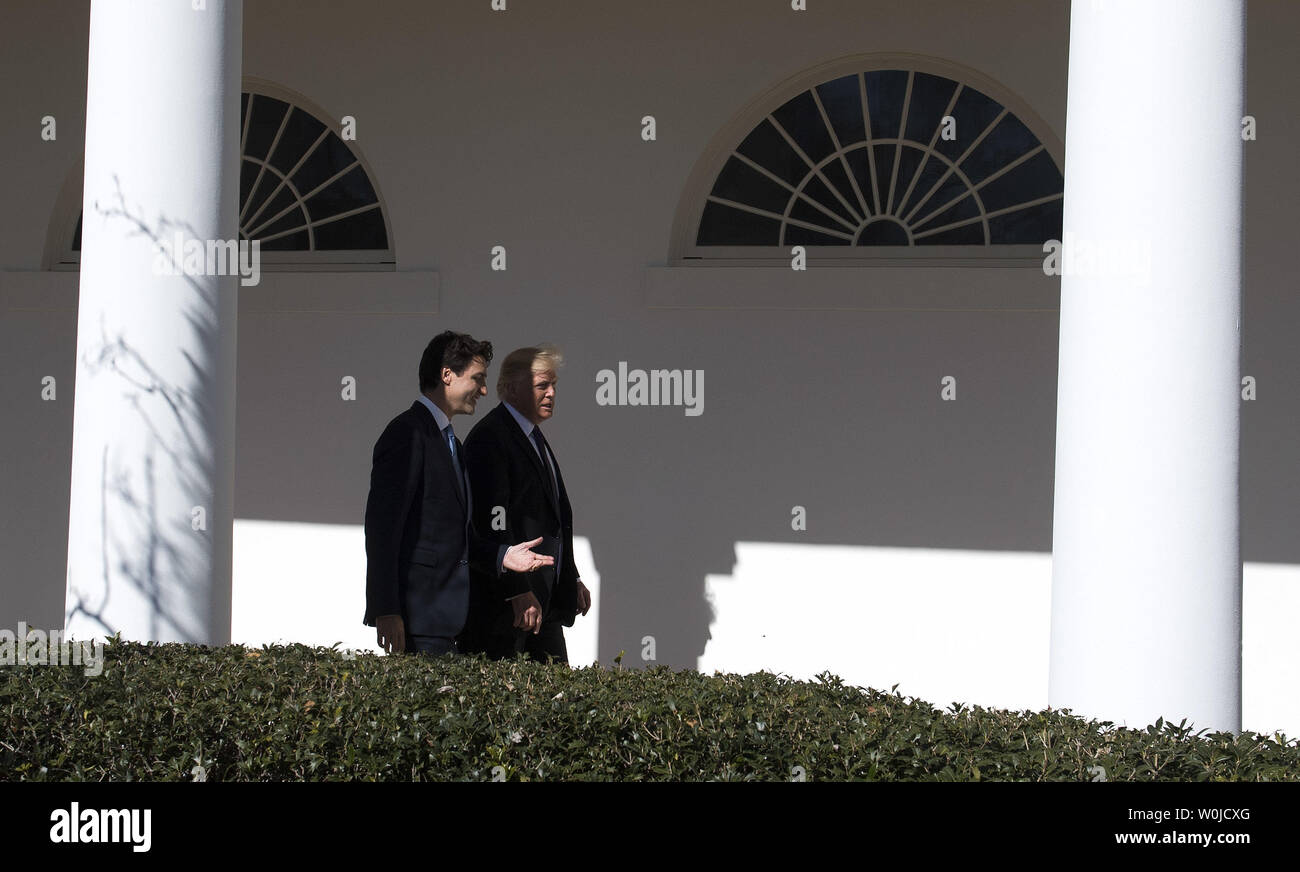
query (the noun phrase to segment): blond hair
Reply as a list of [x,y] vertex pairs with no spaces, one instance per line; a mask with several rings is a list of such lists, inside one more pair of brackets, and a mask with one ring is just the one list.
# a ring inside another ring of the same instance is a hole
[[559,349],[553,345],[545,344],[540,346],[520,348],[510,352],[501,363],[496,388],[499,397],[504,398],[511,394],[513,386],[521,385],[535,373],[542,372],[558,373],[559,368],[563,365],[563,357]]

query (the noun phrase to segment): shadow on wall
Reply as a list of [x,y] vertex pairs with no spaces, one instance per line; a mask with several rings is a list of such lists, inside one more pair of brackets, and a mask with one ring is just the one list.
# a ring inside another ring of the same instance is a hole
[[[205,571],[210,562],[212,542],[205,517],[199,526],[193,513],[181,513],[161,497],[162,492],[194,495],[191,504],[210,512],[208,485],[214,466],[207,434],[213,431],[211,372],[182,350],[189,369],[187,388],[152,364],[120,331],[111,336],[102,316],[98,341],[83,353],[83,372],[97,379],[111,377],[121,396],[111,398],[115,409],[129,408],[131,419],[119,423],[130,435],[118,446],[108,434],[87,434],[87,443],[99,446],[100,504],[96,513],[99,531],[83,529],[83,535],[96,535],[101,545],[100,571],[93,577],[85,565],[69,586],[65,609],[65,627],[111,635],[120,630],[121,600],[143,601],[149,638],[204,639],[207,627],[191,613],[189,592],[175,586]],[[128,237],[145,237],[183,283],[168,283],[166,294],[187,292],[185,319],[194,335],[187,347],[212,348],[216,341],[215,281],[210,289],[188,273],[169,243],[176,231],[191,239],[197,236],[189,225],[161,216],[154,226],[128,208],[119,182],[114,206],[94,206],[103,219],[125,221]],[[101,384],[95,389],[101,398],[107,389]]]
[[[849,312],[642,313],[634,329],[609,329],[596,317],[549,313],[547,322],[565,326],[540,338],[521,327],[537,314],[526,309],[504,315],[497,313],[416,316],[260,314],[240,322],[238,519],[358,526],[364,509],[372,447],[386,420],[411,404],[419,349],[441,328],[467,329],[504,350],[544,339],[561,345],[567,357],[548,434],[574,503],[575,534],[589,539],[601,580],[600,661],[607,665],[622,651],[624,666],[659,664],[694,668],[706,651],[715,617],[706,592],[709,577],[733,575],[739,542],[1049,553],[1054,445],[1056,313]],[[704,414],[689,417],[678,408],[597,405],[595,373],[625,360],[635,365],[688,366],[706,371]],[[808,608],[861,611],[863,633],[878,621],[923,621],[925,614],[887,615],[869,602],[820,601],[818,581],[796,563],[787,567],[784,584],[753,591],[772,615]],[[316,577],[343,569],[304,553],[301,574],[284,582],[298,597],[312,596]],[[364,574],[354,569],[352,601],[339,607],[357,621],[364,608]],[[940,376],[960,375],[957,403],[940,401]],[[355,375],[356,400],[340,401],[339,377]],[[847,555],[839,573],[861,569]],[[796,526],[796,506],[806,511],[806,526]],[[294,342],[283,341],[291,322]]]
[[[866,657],[874,645],[854,643],[854,634],[877,637],[883,624],[927,632],[926,596],[940,561],[910,573],[863,563],[868,547],[1005,554],[1050,554],[1054,447],[1056,313],[942,312],[687,312],[645,312],[646,329],[635,336],[577,336],[555,445],[574,495],[575,521],[591,540],[606,594],[600,649],[603,662],[625,650],[624,664],[642,664],[643,639],[655,637],[655,663],[713,667],[711,627],[735,641],[733,608],[741,602],[748,621],[763,613],[776,625],[824,618],[825,635],[801,640],[792,659],[808,664],[820,650],[823,668],[845,674],[844,651]],[[621,361],[690,365],[705,370],[706,398],[703,415],[688,418],[680,409],[592,405],[590,374]],[[872,594],[889,584],[917,598],[913,607],[901,612]],[[786,559],[761,566],[775,555],[819,554],[823,546],[860,546],[836,552],[836,560]],[[736,576],[725,602],[709,602],[711,579]],[[941,377],[957,374],[957,400],[941,399]],[[748,541],[774,546],[746,561],[737,549]],[[864,582],[852,598],[841,582],[850,578]]]

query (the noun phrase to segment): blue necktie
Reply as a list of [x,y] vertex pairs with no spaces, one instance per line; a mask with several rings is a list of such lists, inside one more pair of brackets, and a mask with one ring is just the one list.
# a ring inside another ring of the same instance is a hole
[[456,473],[457,482],[463,498],[465,495],[465,488],[464,473],[460,461],[458,447],[458,441],[450,423],[443,432],[447,440],[449,449],[451,455],[453,467]]
[[443,432],[446,437],[461,495],[467,510],[465,514],[465,529],[466,533],[465,546],[461,558],[462,563],[468,563],[468,555],[469,537],[472,516],[469,510],[470,502],[467,485],[459,458],[458,441],[450,424]]

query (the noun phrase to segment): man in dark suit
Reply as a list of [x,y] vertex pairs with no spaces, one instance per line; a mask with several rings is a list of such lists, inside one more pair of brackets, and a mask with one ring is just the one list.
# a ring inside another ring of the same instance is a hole
[[592,597],[578,576],[573,554],[572,510],[558,463],[539,427],[554,414],[557,372],[563,360],[555,349],[530,347],[511,352],[503,362],[496,386],[502,401],[472,429],[466,441],[465,452],[474,505],[472,517],[476,533],[499,544],[516,539],[542,539],[538,552],[554,557],[554,564],[525,575],[493,576],[475,571],[469,620],[461,640],[468,650],[485,651],[493,658],[506,658],[525,651],[532,659],[568,661],[562,626],[572,626],[578,613],[587,614]]
[[463,467],[463,449],[449,421],[456,414],[473,414],[478,397],[486,395],[486,370],[492,356],[491,344],[446,330],[428,343],[419,365],[420,398],[388,424],[374,447],[370,489],[365,514],[367,573],[365,625],[376,626],[378,646],[389,652],[453,653],[468,612],[471,564],[485,577],[498,580],[553,564],[554,558],[528,550],[543,540],[514,545],[475,537],[469,522],[472,503]]

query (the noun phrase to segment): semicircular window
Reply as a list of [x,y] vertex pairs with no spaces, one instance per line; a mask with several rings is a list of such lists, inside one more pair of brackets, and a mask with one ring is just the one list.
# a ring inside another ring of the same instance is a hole
[[737,146],[718,173],[702,212],[695,243],[700,246],[978,246],[1038,244],[1061,235],[1063,176],[1055,161],[1025,124],[997,101],[969,86],[938,75],[891,68],[843,76],[805,90],[768,114]]
[[[266,94],[243,92],[241,99],[241,154],[239,238],[260,240],[262,251],[293,252],[351,251],[361,260],[392,261],[389,235],[379,196],[359,158],[335,131],[304,109]],[[72,243],[73,251],[81,251],[81,222],[79,218]],[[373,257],[360,256],[368,251]]]
[[240,238],[261,240],[263,250],[282,251],[388,249],[388,236],[378,197],[363,166],[337,133],[305,110],[269,96],[245,93],[242,97],[242,151],[240,193]]

